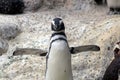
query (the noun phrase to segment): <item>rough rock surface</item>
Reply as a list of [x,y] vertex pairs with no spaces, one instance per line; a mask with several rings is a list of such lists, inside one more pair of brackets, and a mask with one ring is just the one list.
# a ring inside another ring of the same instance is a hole
[[[0,22],[4,22],[9,23],[9,22],[17,24],[21,28],[22,32],[15,38],[11,40],[9,40],[9,48],[7,54],[3,54],[0,58],[0,80],[44,80],[45,74],[45,68],[46,62],[45,57],[41,57],[33,55],[13,56],[11,56],[16,48],[39,48],[45,50],[47,50],[49,43],[49,39],[51,35],[50,24],[51,20],[56,17],[61,17],[63,20],[65,24],[66,28],[66,34],[68,38],[69,45],[72,46],[84,45],[88,44],[90,45],[92,44],[100,46],[101,50],[100,52],[82,52],[75,55],[72,55],[72,67],[74,80],[100,80],[104,74],[105,70],[113,58],[113,54],[112,50],[115,43],[119,41],[120,41],[120,25],[119,27],[120,21],[120,16],[118,15],[107,15],[106,13],[108,9],[104,7],[98,6],[88,6],[90,7],[85,7],[82,9],[75,9],[77,10],[71,9],[72,10],[66,9],[62,9],[58,8],[45,11],[46,10],[40,10],[34,13],[22,14],[23,15],[8,16],[0,15]],[[78,2],[73,2],[76,3]]]
[[19,27],[15,24],[9,23],[1,23],[0,26],[0,37],[4,39],[11,40],[9,39],[14,39],[21,31]]
[[16,14],[21,14],[26,12],[27,11],[35,11],[40,8],[43,4],[43,0],[0,0],[0,13],[5,14],[13,14],[11,15]]
[[43,0],[23,0],[25,7],[25,11],[34,11],[40,8],[43,4]]
[[7,41],[0,38],[0,56],[4,53],[6,53],[8,49],[9,45],[8,45]]

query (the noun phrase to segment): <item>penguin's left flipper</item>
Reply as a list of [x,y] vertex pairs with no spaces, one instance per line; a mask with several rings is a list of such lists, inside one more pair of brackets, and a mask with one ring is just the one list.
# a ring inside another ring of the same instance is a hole
[[38,55],[42,56],[46,56],[47,52],[43,50],[39,49],[27,48],[20,48],[16,49],[13,53],[13,56],[22,55],[37,55],[40,56]]
[[[71,54],[76,54],[80,52],[93,51],[100,51],[100,47],[96,45],[85,45],[83,46],[71,47],[70,46],[70,50]],[[42,56],[46,56],[47,52],[46,54],[44,53],[39,55]]]
[[70,46],[70,50],[71,54],[76,54],[80,52],[91,51],[100,51],[100,47],[96,45],[85,45],[83,46],[71,47]]

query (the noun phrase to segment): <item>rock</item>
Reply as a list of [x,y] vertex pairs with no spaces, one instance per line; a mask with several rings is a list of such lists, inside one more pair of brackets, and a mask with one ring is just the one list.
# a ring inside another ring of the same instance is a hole
[[27,11],[34,11],[40,8],[43,4],[43,0],[0,0],[0,13],[5,14],[20,14]]
[[4,53],[6,53],[8,49],[9,45],[8,45],[7,41],[6,41],[2,39],[0,39],[0,56]]
[[43,0],[23,0],[25,7],[25,11],[34,11],[40,8],[43,4]]
[[91,4],[94,5],[94,0],[67,0],[65,4],[65,7],[71,10],[73,9],[76,10],[89,10],[91,8]]
[[7,14],[18,14],[23,13],[24,8],[24,4],[22,0],[0,0],[0,13]]
[[1,22],[0,27],[0,36],[4,39],[11,40],[9,39],[14,39],[21,31],[16,24],[12,24],[10,23],[2,24]]
[[91,7],[91,2],[93,6],[95,4],[93,4],[95,1],[99,4],[105,3],[106,0],[99,0],[101,1],[97,0],[93,1],[95,0],[2,0],[0,4],[0,13],[9,14],[15,14],[22,13],[28,11],[35,11],[39,9],[40,7],[44,6],[46,8],[50,9],[57,8],[66,7],[68,9],[78,9],[76,10],[87,9],[85,10],[89,9],[90,5]]
[[58,7],[62,6],[61,7],[65,5],[63,4],[65,4],[67,0],[44,0],[44,6],[48,7],[50,9]]

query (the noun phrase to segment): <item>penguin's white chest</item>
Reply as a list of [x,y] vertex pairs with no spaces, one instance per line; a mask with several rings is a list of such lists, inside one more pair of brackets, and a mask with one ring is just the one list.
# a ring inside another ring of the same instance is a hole
[[46,80],[73,80],[72,76],[71,61],[71,55],[69,51],[69,48],[66,42],[61,40],[62,41],[56,41],[53,43],[52,43],[48,59],[47,65]]

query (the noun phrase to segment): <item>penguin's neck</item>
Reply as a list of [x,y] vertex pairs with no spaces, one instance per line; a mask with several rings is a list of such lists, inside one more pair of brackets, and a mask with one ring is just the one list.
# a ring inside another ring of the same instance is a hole
[[50,51],[52,44],[57,41],[57,42],[62,40],[66,42],[67,44],[67,39],[66,35],[64,31],[58,31],[60,32],[54,31],[51,36],[50,41],[49,51]]
[[65,34],[65,30],[61,30],[59,31],[53,31],[53,33],[57,33],[64,32]]
[[50,41],[51,42],[57,39],[63,39],[67,40],[67,38],[64,30],[60,31],[54,31],[51,36]]

